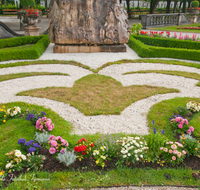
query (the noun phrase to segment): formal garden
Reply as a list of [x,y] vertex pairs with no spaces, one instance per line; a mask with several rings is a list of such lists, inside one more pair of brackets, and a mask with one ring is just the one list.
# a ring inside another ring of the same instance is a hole
[[[187,26],[176,27],[176,31],[190,30],[194,33],[191,38],[188,34],[176,33],[172,37],[170,25],[160,32],[153,29],[149,32],[141,30],[141,24],[134,24],[131,29],[131,33],[128,43],[126,44],[127,52],[123,53],[111,53],[77,54],[73,57],[71,53],[63,55],[53,56],[53,48],[48,35],[14,37],[6,39],[0,39],[0,178],[0,189],[42,189],[81,188],[88,189],[98,187],[116,187],[133,186],[140,187],[167,186],[191,188],[200,188],[200,88],[200,59],[199,55],[200,41],[198,34],[198,24]],[[150,11],[153,9],[143,9],[139,7],[129,10],[134,13]],[[159,7],[156,11],[160,14],[167,9]],[[108,61],[107,57],[114,57],[113,61]],[[173,12],[168,5],[167,10]],[[11,9],[17,8],[9,5]]]

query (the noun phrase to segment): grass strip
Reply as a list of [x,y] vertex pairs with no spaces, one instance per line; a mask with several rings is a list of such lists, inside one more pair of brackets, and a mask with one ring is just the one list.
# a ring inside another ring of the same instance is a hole
[[72,88],[62,87],[50,87],[39,89],[35,89],[22,92],[18,93],[17,95],[27,96],[31,96],[50,99],[67,103],[76,108],[80,111],[86,115],[98,115],[119,114],[127,107],[138,100],[152,96],[156,94],[161,94],[168,93],[179,92],[178,90],[165,88],[166,87],[156,87],[144,85],[134,85],[125,87],[118,81],[108,76],[100,75],[96,74],[92,74],[84,77],[76,81]]
[[[133,186],[153,185],[165,186],[170,185],[179,186],[177,185],[185,186],[189,186],[193,187],[196,186],[200,186],[200,180],[195,180],[192,176],[193,171],[190,169],[176,168],[170,169],[164,168],[156,170],[151,168],[132,168],[134,169],[126,168],[119,168],[115,170],[106,171],[102,172],[101,171],[87,172],[56,172],[52,173],[44,172],[30,172],[25,175],[21,175],[18,179],[26,179],[24,180],[15,181],[14,183],[10,184],[7,190],[18,189],[23,189],[25,186],[30,188],[37,189],[51,189],[66,188],[70,189],[81,188],[88,190],[91,188],[100,187],[105,187],[116,186],[114,187],[134,185]],[[166,179],[165,175],[166,173],[170,175],[172,179]]]
[[[182,76],[186,78],[190,78],[198,80],[200,80],[200,74],[188,72],[183,71],[179,71],[163,70],[141,70],[139,71],[135,71],[124,73],[123,75],[131,74],[142,73],[155,73],[164,74],[171,75]],[[198,82],[197,85],[198,87],[200,84],[200,82]]]
[[58,73],[50,72],[32,72],[30,73],[18,73],[14,74],[0,75],[0,82],[13,79],[27,77],[34,76],[49,75],[60,75],[69,76],[69,74],[63,73],[56,72]]

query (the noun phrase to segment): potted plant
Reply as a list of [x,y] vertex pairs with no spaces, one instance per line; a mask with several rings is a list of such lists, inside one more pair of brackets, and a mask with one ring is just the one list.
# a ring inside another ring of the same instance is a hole
[[191,15],[198,15],[199,13],[199,8],[200,10],[199,5],[199,1],[197,0],[195,0],[191,2],[191,9],[190,7],[189,11]]

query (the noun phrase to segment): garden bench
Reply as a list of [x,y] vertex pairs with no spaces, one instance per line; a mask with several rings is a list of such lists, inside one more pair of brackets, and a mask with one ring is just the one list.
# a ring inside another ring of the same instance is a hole
[[7,15],[12,14],[17,14],[18,10],[19,9],[3,9],[3,14],[9,14]]

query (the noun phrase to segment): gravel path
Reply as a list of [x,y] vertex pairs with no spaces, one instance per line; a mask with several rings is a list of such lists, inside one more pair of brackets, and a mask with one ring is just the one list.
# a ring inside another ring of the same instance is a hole
[[98,132],[106,134],[109,133],[119,133],[117,132],[134,133],[140,135],[148,134],[148,129],[146,116],[151,107],[155,104],[163,100],[170,99],[176,97],[199,97],[200,93],[200,87],[195,86],[198,81],[197,80],[176,76],[152,73],[144,74],[135,74],[123,75],[123,73],[141,70],[172,70],[192,72],[200,74],[200,69],[190,67],[174,65],[157,64],[147,63],[129,63],[125,64],[108,66],[99,72],[99,74],[110,76],[121,82],[124,86],[137,85],[143,85],[145,84],[155,86],[163,86],[169,88],[179,89],[181,93],[175,93],[156,95],[136,102],[132,104],[123,111],[122,111],[121,115],[110,115],[106,116],[102,115],[96,116],[85,116],[73,107],[67,104],[43,98],[38,98],[26,96],[14,96],[19,92],[32,89],[48,87],[49,86],[59,86],[72,87],[75,81],[82,77],[92,73],[92,72],[76,66],[70,65],[53,64],[47,65],[34,65],[20,66],[0,69],[0,75],[25,72],[56,72],[67,73],[71,76],[60,76],[56,75],[48,76],[36,76],[21,78],[0,82],[0,91],[1,95],[0,103],[4,103],[18,101],[23,101],[29,103],[41,105],[52,109],[65,119],[74,125],[74,129],[73,133],[81,135],[88,133],[93,134]]

